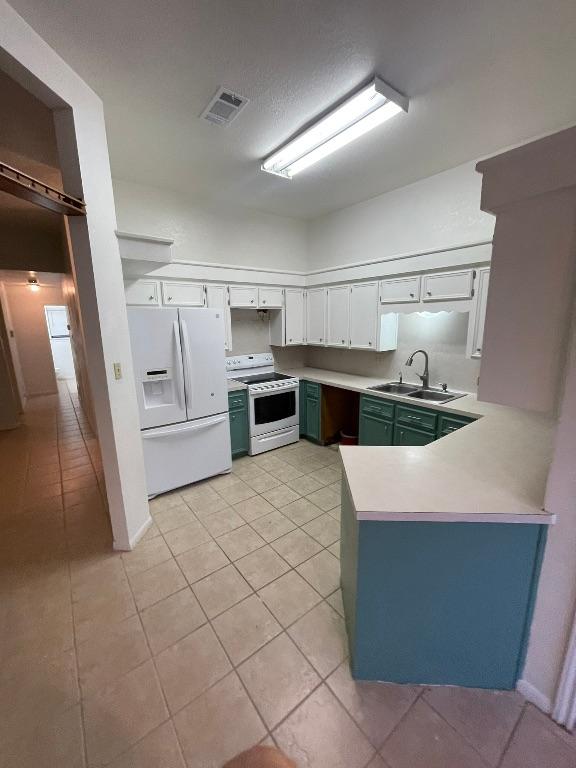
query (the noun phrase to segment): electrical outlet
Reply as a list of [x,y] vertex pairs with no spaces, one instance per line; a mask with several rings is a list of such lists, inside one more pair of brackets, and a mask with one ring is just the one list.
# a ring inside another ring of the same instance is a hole
[[122,377],[122,372],[121,365],[119,362],[113,364],[114,375],[116,380],[120,380]]

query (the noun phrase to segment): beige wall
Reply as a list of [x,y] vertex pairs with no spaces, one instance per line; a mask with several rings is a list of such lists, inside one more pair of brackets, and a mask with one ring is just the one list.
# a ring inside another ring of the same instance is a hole
[[307,266],[306,222],[240,207],[212,206],[167,190],[151,186],[142,186],[116,179],[113,183],[119,230],[136,234],[158,236],[174,239],[173,258],[179,260],[248,266],[280,270],[305,270]]
[[66,302],[60,285],[43,285],[38,292],[33,292],[24,284],[6,283],[6,293],[22,371],[27,397],[56,393],[57,389],[53,363],[44,309],[44,305],[62,305]]

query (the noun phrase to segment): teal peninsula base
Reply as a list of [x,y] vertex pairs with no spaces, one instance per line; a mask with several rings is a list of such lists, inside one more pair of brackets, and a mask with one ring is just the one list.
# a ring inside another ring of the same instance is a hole
[[404,683],[454,685],[483,688],[514,689],[523,669],[537,585],[548,525],[511,523],[435,522],[369,520],[358,520],[347,484],[344,479],[342,495],[342,528],[341,561],[343,598],[352,660],[352,674],[355,679]]

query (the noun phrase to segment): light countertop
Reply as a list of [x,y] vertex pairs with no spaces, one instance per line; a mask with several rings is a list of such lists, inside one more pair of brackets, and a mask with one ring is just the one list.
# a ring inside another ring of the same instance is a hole
[[237,381],[233,379],[228,379],[227,382],[228,388],[228,392],[240,390],[247,389],[247,385],[245,383]]
[[551,459],[555,421],[548,416],[513,408],[478,401],[475,395],[470,394],[446,404],[416,403],[410,397],[368,391],[369,387],[387,380],[306,367],[298,369],[288,369],[290,373],[303,379],[439,411],[478,418],[473,423],[423,447],[377,446],[342,446],[340,450],[344,469],[358,519],[367,520],[458,522],[506,522],[552,524],[556,517],[543,509],[546,480]]

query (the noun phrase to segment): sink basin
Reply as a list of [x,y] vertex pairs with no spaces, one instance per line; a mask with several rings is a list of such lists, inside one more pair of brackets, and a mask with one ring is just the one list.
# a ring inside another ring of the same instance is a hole
[[419,389],[407,393],[407,396],[411,398],[434,402],[447,402],[465,396],[463,393],[456,393],[440,390],[419,388]]
[[394,394],[409,394],[418,390],[418,385],[408,384],[397,382],[391,382],[389,383],[369,387],[368,389],[375,391],[384,392]]

